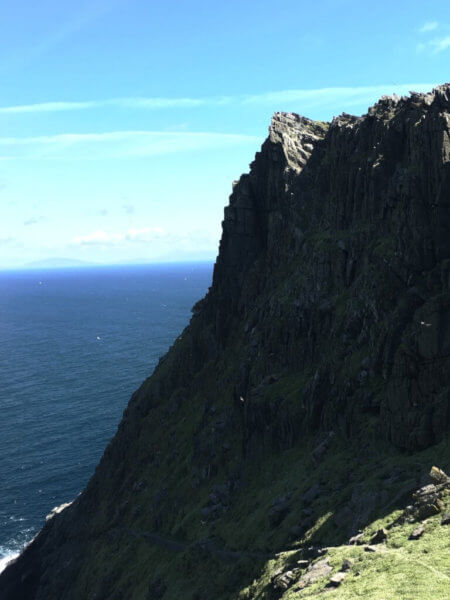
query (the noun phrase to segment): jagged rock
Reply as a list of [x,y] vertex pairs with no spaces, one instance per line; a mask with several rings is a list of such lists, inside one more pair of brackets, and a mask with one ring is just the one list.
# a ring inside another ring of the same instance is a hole
[[443,506],[439,500],[434,503],[425,503],[420,505],[417,512],[417,520],[423,520],[437,514],[441,511]]
[[423,535],[424,531],[424,527],[423,525],[419,525],[416,529],[415,528],[408,538],[411,540],[416,540],[418,539]]
[[307,572],[301,577],[299,581],[296,589],[300,590],[305,588],[315,582],[321,578],[326,577],[332,573],[333,567],[329,563],[327,559],[324,559],[312,564],[308,567]]
[[274,577],[273,582],[273,587],[278,590],[286,590],[293,584],[296,579],[296,575],[294,571],[287,571]]
[[67,503],[63,503],[60,505],[52,509],[52,510],[46,517],[46,521],[50,521],[52,519],[57,515],[61,513],[73,503],[71,502]]
[[362,542],[364,535],[364,533],[359,533],[354,536],[352,536],[349,540],[349,545],[360,545],[364,542]]
[[330,578],[329,583],[328,581],[327,587],[339,587],[344,580],[346,576],[346,572],[338,572]]
[[442,482],[440,483],[429,484],[420,488],[413,493],[413,504],[407,506],[404,511],[402,516],[396,521],[399,522],[410,521],[408,522],[420,521],[433,516],[442,511],[444,507],[444,503],[442,499],[444,493],[450,486],[450,482],[442,477],[442,471],[436,469],[436,473],[432,470],[433,476],[430,472],[430,478],[436,475],[436,479]]
[[341,571],[345,572],[349,571],[352,567],[353,565],[353,561],[349,559],[345,559],[342,564],[341,569]]
[[327,553],[327,549],[315,546],[311,546],[304,549],[304,555],[308,558],[312,560],[320,556],[322,556]]
[[371,545],[372,544],[377,544],[382,542],[386,540],[387,538],[387,531],[383,528],[381,529],[380,529],[374,534],[370,540]]
[[450,483],[450,479],[444,471],[435,466],[434,465],[431,469],[429,476],[435,484],[443,484]]
[[310,561],[305,559],[301,559],[297,561],[296,564],[300,569],[304,569],[308,567],[310,563]]
[[431,484],[418,489],[413,495],[414,502],[413,509],[413,514],[419,521],[439,513],[443,508],[443,503],[441,499],[442,492],[444,488],[442,484],[438,485]]
[[441,524],[444,525],[450,524],[450,513],[445,513],[447,514],[444,514],[441,520]]

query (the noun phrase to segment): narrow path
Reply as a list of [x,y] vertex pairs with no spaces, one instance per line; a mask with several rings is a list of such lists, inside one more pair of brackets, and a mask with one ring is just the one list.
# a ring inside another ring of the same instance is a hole
[[438,569],[421,561],[415,559],[405,555],[404,549],[401,547],[401,558],[406,561],[413,563],[420,567],[426,568],[427,569],[437,576],[442,577],[450,581],[450,577]]
[[226,561],[235,561],[241,558],[252,558],[264,560],[276,559],[282,553],[268,553],[236,550],[232,550],[225,548],[219,548],[214,540],[201,540],[197,542],[183,542],[171,539],[152,532],[140,532],[130,528],[117,528],[111,532],[112,534],[121,533],[130,535],[134,537],[143,539],[156,546],[161,547],[171,552],[179,553],[191,548],[199,547],[202,549],[219,556]]

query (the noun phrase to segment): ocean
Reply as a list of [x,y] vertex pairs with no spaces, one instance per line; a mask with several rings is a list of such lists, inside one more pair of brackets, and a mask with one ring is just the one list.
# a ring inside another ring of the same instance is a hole
[[153,370],[158,361],[189,322],[191,306],[206,293],[212,278],[212,263],[176,264],[0,272],[0,570],[44,524],[46,515],[57,505],[73,500],[85,486],[117,426],[132,393]]

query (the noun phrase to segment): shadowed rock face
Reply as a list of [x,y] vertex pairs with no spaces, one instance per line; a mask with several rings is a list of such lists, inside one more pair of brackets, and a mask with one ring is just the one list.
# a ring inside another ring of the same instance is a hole
[[[113,579],[91,570],[93,556],[109,544],[111,530],[146,520],[155,531],[174,523],[180,510],[179,482],[192,481],[191,506],[206,507],[195,487],[218,475],[226,482],[226,501],[219,497],[209,501],[219,515],[225,514],[231,501],[228,495],[238,487],[242,465],[261,458],[264,452],[279,452],[302,444],[308,434],[323,429],[356,439],[370,419],[380,436],[397,447],[414,451],[437,443],[450,427],[450,85],[441,86],[428,94],[413,94],[408,98],[383,98],[361,118],[343,114],[328,124],[285,113],[274,114],[267,138],[247,173],[235,185],[224,217],[222,238],[210,292],[194,307],[192,321],[151,376],[133,396],[119,427],[85,492],[68,508],[50,520],[21,557],[0,576],[0,599],[142,598],[137,582],[121,596]],[[145,504],[139,500],[139,493],[147,494]]]

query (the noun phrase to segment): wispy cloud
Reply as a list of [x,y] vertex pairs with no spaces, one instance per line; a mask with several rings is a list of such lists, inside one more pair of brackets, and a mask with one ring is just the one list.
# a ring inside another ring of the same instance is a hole
[[450,47],[450,36],[446,36],[446,37],[438,39],[435,39],[430,42],[430,46],[432,47],[434,55],[444,51]]
[[125,214],[130,215],[134,213],[135,209],[136,208],[132,205],[130,204],[124,204],[122,207],[125,213]]
[[219,103],[224,101],[220,99],[196,98],[164,98],[160,97],[148,98],[141,98],[117,98],[101,100],[85,101],[63,101],[45,102],[41,103],[0,107],[0,114],[13,114],[36,113],[55,112],[74,111],[94,109],[99,109],[107,107],[115,107],[125,109],[145,109],[150,110],[170,108],[191,108],[211,103],[212,100]]
[[32,217],[28,219],[24,220],[23,225],[28,226],[37,224],[43,221],[45,217],[41,216],[37,216],[39,217]]
[[6,160],[21,159],[34,160],[38,159],[67,160],[91,160],[109,158],[146,157],[171,153],[193,151],[226,147],[244,144],[254,144],[261,139],[255,136],[232,134],[192,132],[122,131],[114,132],[75,134],[63,134],[52,136],[43,136],[22,138],[5,137],[0,139],[0,159]]
[[26,105],[21,105],[6,107],[0,107],[0,114],[12,114],[31,113],[54,112],[77,110],[83,110],[97,107],[97,102],[47,102],[45,103],[41,103]]
[[12,243],[15,241],[15,238],[10,236],[0,236],[0,246]]
[[431,21],[424,23],[419,29],[419,33],[427,33],[432,31],[436,29],[439,25],[440,24],[436,21]]
[[150,227],[137,228],[131,228],[124,232],[108,232],[104,230],[97,230],[85,235],[76,236],[72,239],[72,243],[76,245],[114,245],[125,242],[149,242],[153,240],[163,238],[168,236],[167,232],[163,229],[159,227]]
[[213,257],[217,251],[218,236],[216,231],[196,230],[187,230],[181,233],[167,230],[161,227],[143,226],[145,227],[130,228],[123,231],[110,231],[102,229],[76,236],[72,239],[69,245],[73,248],[83,249],[91,252],[94,248],[101,251],[119,252],[123,255],[136,252],[143,253],[147,256],[159,257],[172,255],[180,257],[193,253],[207,253],[209,257]]
[[[399,84],[391,83],[374,86],[348,86],[311,89],[296,89],[273,91],[251,95],[221,96],[198,98],[135,97],[82,101],[56,101],[33,104],[0,107],[0,114],[15,114],[91,110],[109,107],[131,110],[185,109],[207,106],[244,105],[253,105],[257,104],[279,106],[281,110],[284,103],[302,103],[307,106],[319,103],[326,104],[341,101],[359,102],[363,101],[372,102],[379,96],[395,92],[400,95],[407,94],[410,90],[421,91],[427,91],[436,84],[428,83],[415,83]],[[445,39],[439,41],[445,44]],[[429,43],[436,44],[436,40]]]
[[436,84],[424,83],[411,83],[409,84],[391,84],[372,86],[338,87],[334,87],[306,90],[304,89],[269,92],[265,94],[247,96],[243,98],[243,104],[258,104],[281,105],[294,102],[302,103],[302,106],[313,106],[324,105],[332,102],[345,102],[348,107],[366,101],[370,102],[377,99],[382,95],[395,93],[399,95],[407,95],[411,90],[418,91],[428,91]]
[[419,42],[416,47],[416,51],[418,54],[422,53],[426,53],[430,55],[436,55],[450,48],[450,35],[443,35],[444,32],[448,34],[449,30],[448,26],[437,21],[427,21],[417,30],[421,34],[430,34],[431,32],[435,32],[433,35],[436,35],[436,31],[438,29],[442,30],[441,36],[432,38],[428,37]]

